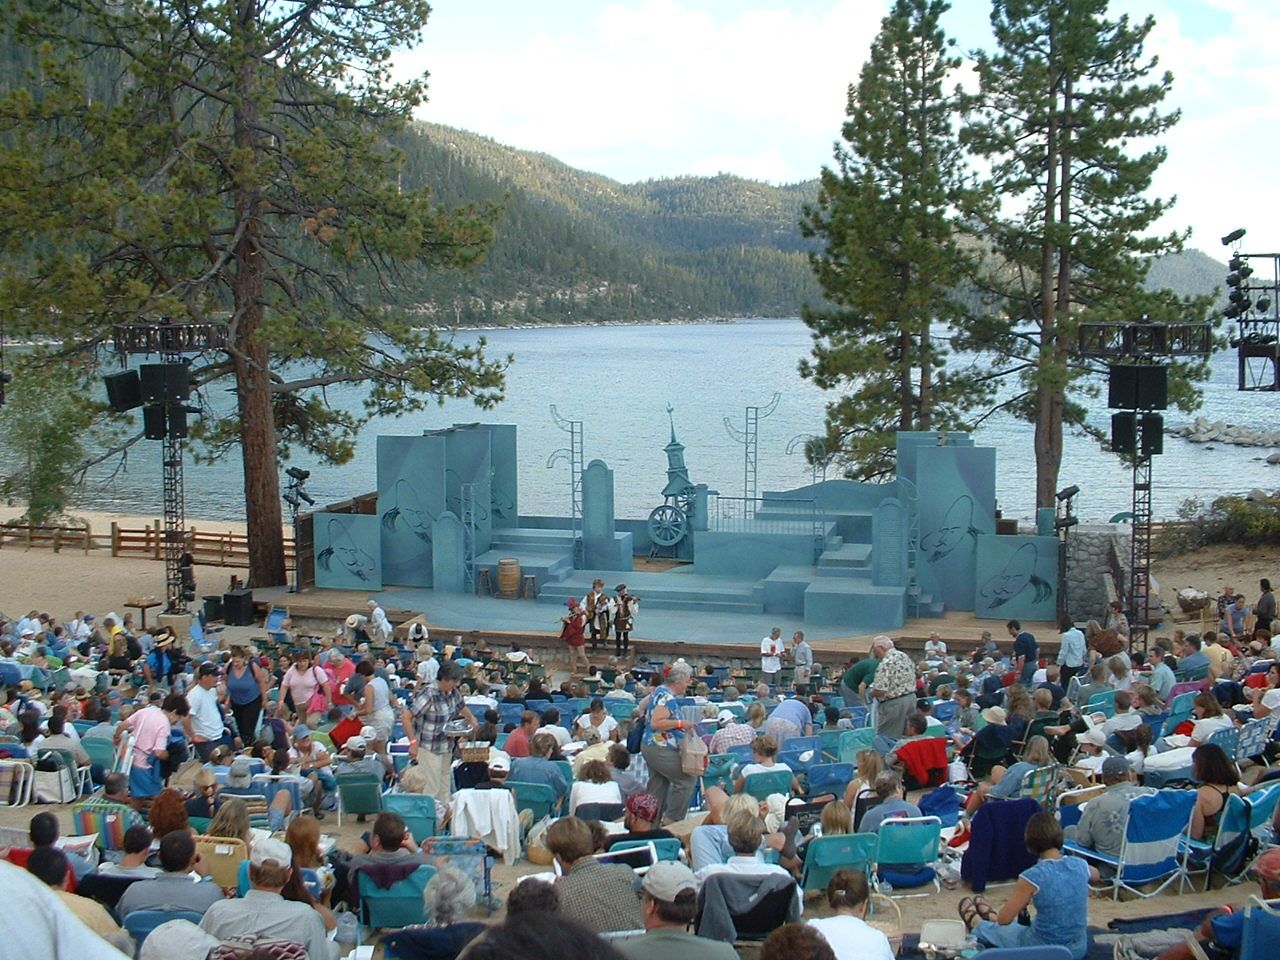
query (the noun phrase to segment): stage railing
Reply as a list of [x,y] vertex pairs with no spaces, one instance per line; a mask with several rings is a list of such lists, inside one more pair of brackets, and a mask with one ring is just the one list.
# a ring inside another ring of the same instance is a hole
[[814,551],[815,561],[825,547],[826,518],[815,500],[779,497],[757,497],[751,498],[716,495],[709,505],[709,526],[712,531],[724,533],[778,534],[787,535],[807,535],[814,537]]

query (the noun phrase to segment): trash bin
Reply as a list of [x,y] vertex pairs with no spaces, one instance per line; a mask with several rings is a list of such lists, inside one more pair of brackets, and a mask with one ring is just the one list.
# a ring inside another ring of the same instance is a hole
[[204,618],[208,622],[221,621],[223,618],[223,600],[221,595],[207,595],[203,597]]

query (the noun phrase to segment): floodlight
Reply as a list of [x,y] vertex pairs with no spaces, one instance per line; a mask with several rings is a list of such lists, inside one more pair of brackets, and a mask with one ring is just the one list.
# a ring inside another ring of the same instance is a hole
[[1267,297],[1262,297],[1257,300],[1255,307],[1256,310],[1261,313],[1265,313],[1271,307],[1271,300]]
[[1056,495],[1056,499],[1060,502],[1071,499],[1079,493],[1079,489],[1078,485],[1072,485],[1058,492]]
[[1221,241],[1224,246],[1228,246],[1242,239],[1246,234],[1245,228],[1238,228],[1224,236]]

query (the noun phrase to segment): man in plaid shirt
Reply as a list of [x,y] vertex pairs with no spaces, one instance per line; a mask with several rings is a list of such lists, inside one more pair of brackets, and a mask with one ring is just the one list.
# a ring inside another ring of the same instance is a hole
[[425,774],[425,793],[447,804],[453,795],[451,769],[453,755],[452,744],[445,733],[445,725],[457,717],[466,718],[473,731],[478,725],[473,715],[465,705],[459,686],[463,670],[452,660],[441,664],[435,683],[426,686],[414,699],[411,707],[403,712],[402,721],[406,731],[412,731],[409,743],[409,753]]

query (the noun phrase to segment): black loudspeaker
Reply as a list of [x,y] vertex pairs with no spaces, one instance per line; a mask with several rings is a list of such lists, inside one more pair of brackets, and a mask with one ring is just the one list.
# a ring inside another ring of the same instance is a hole
[[1163,415],[1152,413],[1144,413],[1141,418],[1141,451],[1144,456],[1154,456],[1163,454]]
[[1160,365],[1139,366],[1136,387],[1136,409],[1145,410],[1162,410],[1168,407],[1167,376],[1167,367]]
[[174,438],[185,438],[189,436],[187,411],[183,405],[175,403],[168,406],[168,427],[170,436]]
[[252,591],[248,589],[243,589],[224,593],[223,598],[223,620],[226,625],[235,626],[248,626],[254,623],[254,607]]
[[139,369],[143,399],[149,402],[185,402],[190,392],[190,369],[186,363],[167,363],[165,364],[143,364]]
[[1136,409],[1136,392],[1137,367],[1130,365],[1113,365],[1109,368],[1108,387],[1108,407],[1112,409]]
[[131,370],[116,374],[109,375],[104,378],[108,401],[111,409],[116,412],[126,412],[142,405],[143,400],[139,375],[136,371]]
[[1136,453],[1137,436],[1136,438],[1137,422],[1136,413],[1117,413],[1112,415],[1111,434],[1111,452],[1132,454]]
[[1108,390],[1108,407],[1113,409],[1134,410],[1167,409],[1167,367],[1160,365],[1114,365],[1109,369]]
[[143,408],[144,435],[147,440],[164,440],[166,433],[166,411],[164,406],[160,404],[150,404]]

